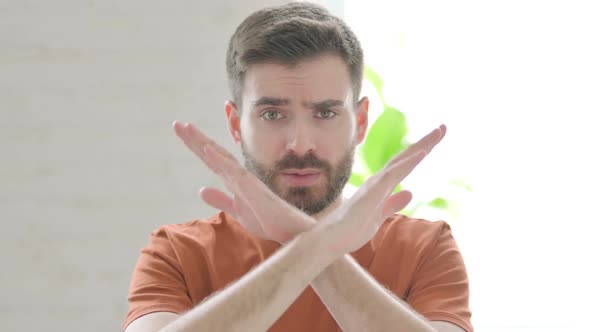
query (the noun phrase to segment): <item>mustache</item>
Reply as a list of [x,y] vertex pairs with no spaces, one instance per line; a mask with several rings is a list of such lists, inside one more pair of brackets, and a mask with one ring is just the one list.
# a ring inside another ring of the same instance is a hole
[[275,164],[272,170],[272,174],[284,169],[293,169],[316,168],[322,169],[330,172],[331,166],[327,161],[322,160],[313,154],[312,153],[308,153],[302,157],[299,157],[294,154],[289,154]]

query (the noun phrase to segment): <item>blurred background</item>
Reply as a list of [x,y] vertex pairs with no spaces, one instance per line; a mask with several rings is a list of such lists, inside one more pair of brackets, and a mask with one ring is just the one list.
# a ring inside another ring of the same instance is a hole
[[[200,201],[197,190],[204,185],[222,186],[173,135],[172,120],[191,121],[237,155],[229,137],[222,105],[227,98],[224,61],[228,39],[240,22],[255,9],[288,1],[146,1],[0,0],[0,217],[2,221],[0,248],[0,324],[5,331],[119,331],[127,309],[126,294],[139,250],[147,244],[149,233],[160,225],[207,217],[216,212]],[[446,139],[403,185],[414,193],[417,202],[443,196],[456,202],[453,209],[420,209],[415,216],[449,221],[463,254],[471,281],[473,321],[477,331],[584,331],[590,293],[587,186],[589,132],[585,121],[590,109],[590,13],[584,1],[465,1],[373,1],[334,0],[317,1],[348,22],[363,44],[367,64],[383,77],[383,96],[389,104],[406,114],[409,142],[443,122],[449,127]],[[382,108],[370,84],[363,90],[372,100],[371,116],[374,121]],[[448,183],[458,180],[469,185],[470,190],[457,190]]]

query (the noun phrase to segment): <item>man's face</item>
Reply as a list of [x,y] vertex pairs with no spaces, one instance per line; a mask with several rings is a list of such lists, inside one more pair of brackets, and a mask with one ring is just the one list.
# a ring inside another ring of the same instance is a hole
[[251,66],[245,74],[241,116],[233,115],[226,105],[233,136],[241,145],[246,167],[252,172],[274,192],[286,201],[311,215],[321,212],[338,198],[351,173],[355,147],[364,135],[364,128],[359,135],[357,128],[358,122],[357,111],[364,115],[363,128],[366,121],[366,101],[356,110],[357,103],[352,100],[353,96],[347,67],[340,57],[325,55],[302,62],[295,67],[288,67],[277,64],[259,64]]

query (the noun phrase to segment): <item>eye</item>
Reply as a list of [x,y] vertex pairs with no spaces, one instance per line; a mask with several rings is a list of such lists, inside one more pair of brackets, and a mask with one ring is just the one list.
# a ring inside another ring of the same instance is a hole
[[285,116],[276,111],[268,110],[270,111],[265,111],[265,112],[261,114],[261,117],[266,120],[271,120],[269,121],[277,120],[285,118]]
[[329,119],[337,115],[336,113],[330,110],[322,110],[317,113],[317,116],[322,119]]

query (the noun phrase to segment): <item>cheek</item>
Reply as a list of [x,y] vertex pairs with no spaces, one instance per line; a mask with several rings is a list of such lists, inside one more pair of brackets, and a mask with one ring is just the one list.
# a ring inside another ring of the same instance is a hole
[[343,121],[334,122],[318,130],[318,134],[322,139],[319,141],[325,142],[329,142],[330,145],[336,147],[349,146],[354,139],[356,134],[355,125],[354,121],[350,119],[343,119]]
[[320,158],[328,160],[334,165],[337,162],[341,160],[344,152],[349,150],[351,145],[355,143],[354,137],[355,133],[351,126],[347,128],[344,125],[339,128],[335,128],[332,130],[325,130],[320,133],[316,145],[318,154]]

